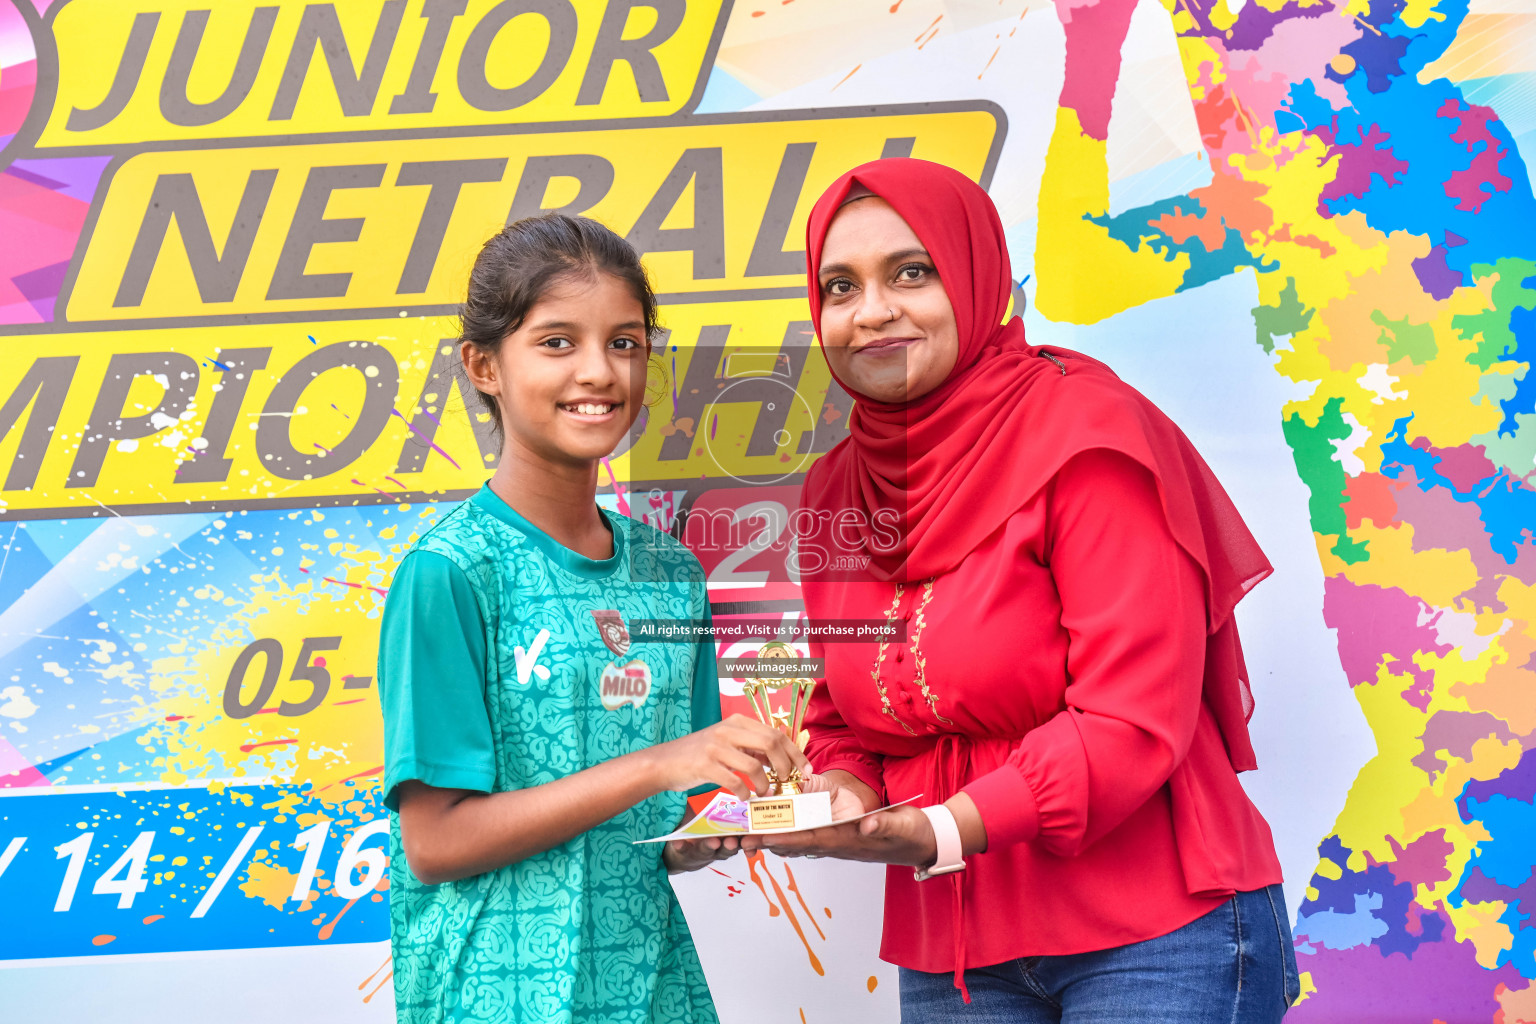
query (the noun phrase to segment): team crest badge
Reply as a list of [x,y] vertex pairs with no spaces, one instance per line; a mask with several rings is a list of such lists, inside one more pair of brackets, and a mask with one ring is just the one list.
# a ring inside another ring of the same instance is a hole
[[631,640],[619,611],[615,610],[591,610],[599,633],[604,643],[615,655],[622,657],[626,654],[631,644]]
[[636,659],[625,664],[611,663],[604,669],[600,681],[600,699],[605,709],[615,711],[627,704],[638,708],[644,705],[650,693],[652,681],[651,671],[644,661]]

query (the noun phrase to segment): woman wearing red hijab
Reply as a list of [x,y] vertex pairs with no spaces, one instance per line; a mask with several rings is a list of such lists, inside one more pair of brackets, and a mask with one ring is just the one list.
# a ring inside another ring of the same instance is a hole
[[[1101,363],[1076,353],[1028,345],[1018,316],[1003,322],[1012,287],[1002,225],[985,191],[954,170],[921,160],[889,159],[860,166],[838,180],[817,202],[807,228],[810,307],[832,373],[856,399],[848,438],[812,467],[803,496],[821,526],[801,542],[805,604],[812,619],[873,619],[905,625],[905,642],[825,644],[826,676],[812,703],[807,754],[824,779],[870,808],[915,797],[915,803],[852,824],[774,838],[770,850],[889,863],[882,958],[900,966],[903,1021],[1268,1022],[1278,1020],[1299,990],[1279,867],[1268,827],[1235,775],[1256,766],[1246,727],[1251,704],[1232,608],[1271,568],[1224,491],[1181,430]],[[859,572],[833,571],[853,556]]]

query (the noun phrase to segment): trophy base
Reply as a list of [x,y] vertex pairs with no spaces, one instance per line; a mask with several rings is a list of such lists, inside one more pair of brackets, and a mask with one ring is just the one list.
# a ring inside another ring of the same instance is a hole
[[821,827],[833,824],[831,794],[827,792],[807,793],[763,796],[751,799],[748,803],[750,830],[754,832],[781,831]]

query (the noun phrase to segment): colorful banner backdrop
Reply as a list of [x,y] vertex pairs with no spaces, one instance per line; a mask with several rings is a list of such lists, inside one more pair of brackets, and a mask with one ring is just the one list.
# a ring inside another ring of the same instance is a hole
[[[0,980],[8,1021],[387,1020],[391,1015],[380,717],[374,684],[378,618],[395,564],[417,535],[484,480],[497,455],[491,427],[455,373],[453,312],[478,244],[510,219],[552,209],[598,217],[641,248],[665,305],[658,402],[607,465],[601,501],[684,538],[706,563],[716,618],[801,614],[787,528],[806,466],[843,436],[849,404],[819,358],[804,302],[801,241],[809,205],[848,166],[886,154],[946,161],[990,188],[1006,223],[1030,336],[1102,356],[1176,417],[1207,454],[1280,570],[1240,610],[1256,678],[1261,771],[1244,781],[1276,828],[1303,975],[1297,1021],[1536,1021],[1536,752],[1536,382],[1536,209],[1527,162],[1536,141],[1536,6],[1526,0],[743,0],[379,0],[198,4],[167,0],[0,0],[0,784]],[[895,971],[877,960],[881,873],[865,865],[735,860],[678,881],[724,1020],[896,1020]],[[739,680],[724,679],[722,703],[744,710]],[[765,954],[783,970],[758,986]]]

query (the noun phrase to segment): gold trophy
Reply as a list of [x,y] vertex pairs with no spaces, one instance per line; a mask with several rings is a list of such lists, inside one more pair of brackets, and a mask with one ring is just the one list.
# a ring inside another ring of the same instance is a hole
[[[765,769],[770,786],[768,795],[749,800],[749,822],[752,831],[771,831],[813,828],[832,824],[831,796],[829,792],[803,792],[804,781],[799,769],[793,769],[787,778],[781,778],[771,767]],[[803,726],[811,694],[816,684],[815,679],[771,676],[749,678],[744,681],[743,690],[760,721],[785,733],[803,750],[807,738]],[[784,642],[770,641],[759,650],[758,659],[798,659],[796,653]],[[770,702],[770,694],[785,688],[790,690],[788,708],[784,711],[774,711]]]

